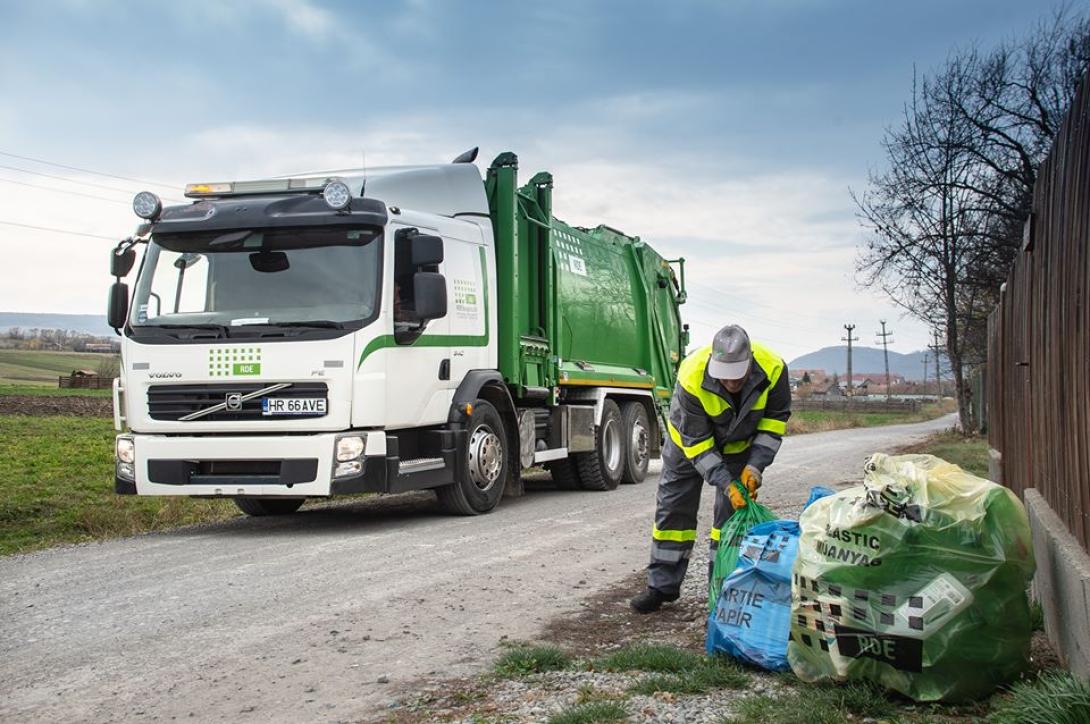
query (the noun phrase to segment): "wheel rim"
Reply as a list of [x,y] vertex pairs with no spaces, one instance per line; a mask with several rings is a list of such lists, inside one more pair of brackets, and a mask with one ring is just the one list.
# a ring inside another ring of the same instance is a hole
[[602,433],[603,455],[603,459],[607,468],[611,471],[617,471],[620,467],[622,454],[621,433],[616,420],[610,419],[605,422]]
[[636,420],[633,425],[631,436],[631,449],[633,452],[633,461],[637,468],[641,469],[648,463],[650,455],[649,448],[649,434],[647,429],[640,420]]
[[503,464],[503,447],[500,438],[486,425],[481,425],[472,433],[469,445],[468,465],[471,480],[476,487],[483,492],[493,487],[500,477]]

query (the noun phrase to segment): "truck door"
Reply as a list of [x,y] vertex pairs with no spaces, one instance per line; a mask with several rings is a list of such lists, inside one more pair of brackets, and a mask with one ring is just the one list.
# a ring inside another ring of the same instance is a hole
[[[450,349],[451,290],[445,255],[451,241],[442,238],[442,252],[444,259],[435,264],[413,265],[412,238],[415,234],[438,235],[434,230],[421,228],[411,229],[390,229],[394,242],[386,260],[393,272],[388,278],[391,282],[388,324],[392,326],[394,344],[388,348],[386,386],[387,427],[392,429],[436,424],[447,421],[453,391],[450,387]],[[421,321],[415,318],[416,276],[418,272],[442,274],[447,281],[447,314],[440,318]]]

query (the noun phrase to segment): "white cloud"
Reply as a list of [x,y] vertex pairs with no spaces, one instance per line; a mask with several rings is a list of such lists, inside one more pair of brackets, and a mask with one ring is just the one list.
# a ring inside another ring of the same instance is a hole
[[[644,157],[628,131],[590,122],[584,127],[544,128],[512,119],[512,128],[490,134],[463,118],[419,116],[372,122],[358,130],[342,127],[283,127],[254,124],[211,128],[177,139],[135,175],[189,181],[216,181],[360,166],[364,152],[369,166],[447,161],[470,144],[463,140],[473,131],[494,141],[478,159],[483,170],[499,150],[522,150],[520,174],[524,181],[542,167],[555,175],[554,212],[567,222],[588,227],[604,223],[641,237],[666,256],[685,255],[691,301],[682,312],[692,326],[694,344],[707,339],[723,323],[737,320],[789,358],[824,345],[839,344],[843,322],[855,321],[866,345],[880,317],[889,319],[898,334],[898,350],[916,349],[926,343],[926,331],[915,322],[899,321],[899,313],[884,300],[856,290],[851,275],[859,232],[845,190],[849,180],[828,177],[817,170],[781,168],[775,173],[741,176],[727,158],[715,160],[673,154]],[[0,239],[5,249],[16,249],[14,268],[35,270],[0,283],[0,309],[98,313],[109,280],[105,272],[107,241],[37,233],[0,226]],[[136,221],[127,205],[80,198],[21,188],[10,195],[1,218],[122,238],[133,230]],[[638,99],[622,98],[610,103],[640,105]],[[42,297],[42,279],[49,280],[49,296]]]

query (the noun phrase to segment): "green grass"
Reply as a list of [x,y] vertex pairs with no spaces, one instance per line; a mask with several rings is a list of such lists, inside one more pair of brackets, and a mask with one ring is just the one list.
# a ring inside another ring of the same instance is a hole
[[99,397],[108,398],[112,396],[112,389],[57,388],[55,380],[50,383],[52,387],[39,384],[6,384],[0,383],[0,397],[13,395],[43,397],[67,397],[71,396],[88,397]]
[[896,715],[899,707],[883,693],[880,688],[861,682],[853,682],[844,685],[826,684],[819,686],[803,686],[774,695],[764,695],[740,700],[734,707],[734,714],[725,721],[733,724],[767,723],[784,724],[840,724],[854,718],[886,719]]
[[608,671],[643,671],[659,673],[681,673],[695,670],[703,666],[707,658],[702,655],[673,646],[653,644],[635,644],[622,648],[595,661],[593,668]]
[[612,701],[596,701],[580,704],[565,710],[553,716],[548,719],[549,724],[592,724],[596,722],[614,722],[627,720],[628,716],[627,710],[620,702]]
[[108,538],[196,523],[224,520],[238,516],[239,512],[230,500],[117,496],[113,491],[113,431],[112,420],[88,417],[0,415],[0,554],[24,552],[57,544]]
[[57,385],[57,376],[66,376],[76,369],[87,369],[96,370],[107,360],[117,360],[117,355],[65,352],[21,350],[0,350],[0,383],[6,384],[35,385]]
[[553,646],[518,646],[508,651],[497,660],[494,667],[495,673],[506,678],[519,677],[537,673],[567,669],[572,665],[573,661],[572,657],[557,647]]
[[788,434],[800,434],[841,429],[879,426],[927,421],[956,410],[956,406],[951,400],[940,403],[931,403],[922,405],[917,412],[865,412],[865,403],[860,403],[859,409],[851,411],[841,410],[794,410],[788,423]]
[[668,692],[678,694],[699,694],[718,689],[741,689],[749,683],[749,676],[737,665],[724,658],[704,658],[698,668],[675,674],[654,674],[634,684],[629,690],[633,693],[651,695],[660,692]]
[[999,699],[988,720],[997,724],[1084,724],[1090,721],[1090,682],[1078,680],[1068,672],[1045,672],[1037,680],[1021,682],[1013,686],[1009,694]]
[[984,438],[973,436],[966,437],[956,432],[945,432],[932,437],[918,448],[918,452],[934,455],[959,466],[968,472],[986,478],[988,474],[988,444]]

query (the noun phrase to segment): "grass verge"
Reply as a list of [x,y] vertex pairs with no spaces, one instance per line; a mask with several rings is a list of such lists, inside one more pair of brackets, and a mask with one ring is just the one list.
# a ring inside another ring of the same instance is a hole
[[861,409],[852,411],[834,410],[798,410],[793,412],[788,424],[788,434],[802,434],[843,429],[923,422],[956,411],[956,403],[952,400],[945,400],[939,403],[923,404],[916,413],[896,412],[866,412],[864,403],[860,404]]
[[629,690],[635,694],[653,695],[660,692],[680,694],[697,694],[720,688],[742,688],[750,680],[740,667],[728,659],[720,657],[707,657],[695,652],[673,646],[654,644],[632,644],[602,657],[592,663],[592,668],[604,671],[645,671],[653,674],[635,683]]
[[494,667],[495,673],[503,677],[510,678],[525,676],[541,672],[562,670],[571,667],[573,661],[572,657],[557,647],[553,646],[518,646],[508,651],[497,660]]
[[115,537],[197,523],[225,520],[240,515],[230,500],[118,496],[113,493],[113,428],[111,420],[93,417],[0,415],[0,554],[23,552],[60,544]]
[[628,712],[621,702],[613,701],[594,701],[577,705],[563,711],[549,718],[549,724],[591,724],[595,722],[607,722],[626,721],[628,717]]
[[57,388],[54,380],[51,387],[43,384],[20,384],[0,383],[0,397],[17,395],[21,396],[64,397],[97,397],[108,398],[112,396],[112,389]]
[[983,477],[988,476],[988,444],[984,438],[977,436],[965,436],[955,431],[947,431],[935,435],[923,442],[906,449],[901,452],[921,453],[934,455],[959,466],[968,472]]
[[1090,721],[1090,682],[1078,680],[1068,672],[1046,672],[1034,681],[1021,682],[1013,686],[1009,694],[1001,698],[993,709],[989,721],[999,724],[1084,724]]
[[755,722],[775,722],[779,724],[837,724],[859,718],[884,719],[894,716],[898,713],[898,706],[886,696],[880,688],[864,683],[853,683],[842,685],[802,686],[788,690],[776,695],[765,695],[743,699],[736,704],[734,715],[725,721],[735,724],[749,724]]

